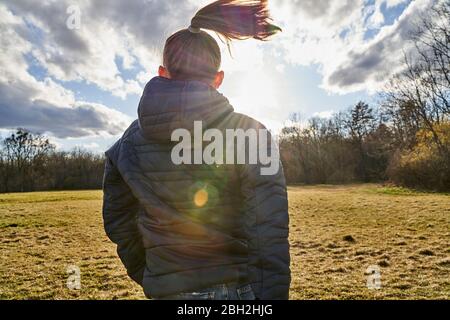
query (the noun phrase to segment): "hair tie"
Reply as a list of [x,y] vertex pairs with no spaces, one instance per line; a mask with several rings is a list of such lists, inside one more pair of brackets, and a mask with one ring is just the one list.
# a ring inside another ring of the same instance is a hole
[[189,25],[188,30],[192,33],[193,33],[197,34],[201,32],[201,29],[196,27],[190,26]]

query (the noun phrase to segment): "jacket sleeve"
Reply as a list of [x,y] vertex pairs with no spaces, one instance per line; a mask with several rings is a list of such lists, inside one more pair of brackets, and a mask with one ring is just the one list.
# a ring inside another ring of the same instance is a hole
[[249,249],[249,271],[256,297],[262,300],[285,300],[289,298],[289,290],[291,278],[290,274],[289,233],[288,203],[286,185],[283,169],[279,157],[275,157],[279,164],[278,171],[273,175],[261,175],[261,165],[244,165],[240,173],[241,183],[241,189],[245,205],[245,219],[244,223],[247,232]]
[[138,202],[123,179],[115,164],[114,147],[106,155],[106,160],[103,187],[104,194],[103,205],[103,213],[104,227],[107,235],[117,246],[117,252],[129,275],[138,284],[142,285],[143,275],[145,264],[145,251],[142,243],[142,239],[137,226],[137,215],[139,208]]

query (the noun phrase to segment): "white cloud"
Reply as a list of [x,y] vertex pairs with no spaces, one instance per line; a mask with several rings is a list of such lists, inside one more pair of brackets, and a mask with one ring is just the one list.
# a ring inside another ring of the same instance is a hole
[[115,135],[122,131],[129,122],[129,118],[121,113],[102,105],[88,102],[76,101],[72,92],[48,77],[41,81],[34,78],[28,71],[28,64],[25,58],[26,54],[30,53],[34,46],[22,36],[26,31],[26,26],[22,18],[16,16],[0,4],[0,68],[1,72],[0,77],[0,127],[7,128],[24,127],[31,130],[43,133],[50,133],[58,137],[75,137],[104,134]]
[[391,75],[396,72],[401,70],[402,66],[401,62],[404,54],[410,51],[412,44],[409,42],[410,34],[414,29],[415,23],[417,18],[425,14],[427,10],[433,2],[433,0],[417,0],[412,2],[399,18],[393,25],[383,27],[374,39],[366,43],[362,43],[359,48],[353,49],[347,52],[345,59],[325,76],[324,81],[324,86],[333,91],[344,93],[359,90],[365,90],[374,91],[380,88]]
[[96,151],[100,149],[100,145],[98,143],[94,142],[89,142],[91,143],[86,143],[81,145],[80,147],[83,149],[89,150]]
[[[384,84],[387,77],[395,71],[403,54],[403,50],[407,49],[407,33],[411,30],[414,19],[423,14],[433,4],[434,0],[416,0],[411,2],[398,20],[391,26],[384,25],[385,19],[380,7],[385,4],[387,9],[395,7],[408,0],[376,0],[371,6],[364,0],[335,1],[331,0],[297,0],[291,1],[281,0],[273,4],[273,10],[277,21],[281,21],[284,31],[280,41],[275,41],[277,48],[283,51],[283,56],[289,64],[300,65],[318,64],[323,77],[322,87],[329,91],[342,94],[362,90],[373,92],[377,90]],[[366,39],[365,34],[372,29],[379,29],[378,33],[374,39]]]
[[[4,94],[0,99],[2,118],[0,126],[34,126],[40,130],[45,129],[59,136],[95,135],[104,133],[115,134],[131,119],[102,105],[76,101],[73,92],[64,88],[66,81],[84,81],[124,100],[130,95],[140,95],[145,84],[156,72],[161,60],[161,52],[167,37],[177,30],[187,27],[196,10],[212,0],[167,1],[163,0],[81,0],[75,1],[81,11],[81,29],[72,31],[66,27],[67,8],[75,2],[69,0],[43,0],[38,2],[23,0],[4,0],[0,6],[0,22],[2,27],[0,72],[0,88]],[[229,90],[238,109],[268,122],[286,118],[281,110],[288,111],[284,100],[275,93],[278,83],[290,65],[318,65],[323,77],[322,87],[333,93],[345,93],[361,90],[375,91],[395,69],[406,43],[406,33],[410,28],[410,21],[425,11],[434,0],[416,0],[411,2],[399,20],[391,26],[386,26],[382,6],[390,9],[410,0],[271,0],[270,4],[276,23],[281,25],[283,32],[267,43],[252,41],[234,42],[232,59],[223,45],[223,68],[226,72]],[[28,72],[29,65],[23,54],[32,55],[47,72],[46,79],[39,81]],[[49,120],[51,112],[58,112],[61,124]],[[373,39],[366,39],[366,33],[370,30],[379,32]],[[82,125],[79,130],[69,124],[69,117]],[[83,123],[80,115],[90,115],[92,121]],[[32,121],[31,115],[40,122]],[[245,81],[247,87],[241,90]]]
[[68,17],[67,8],[74,3],[69,0],[53,0],[41,1],[39,4],[25,0],[5,0],[6,5],[24,19],[36,29],[40,39],[33,43],[33,54],[53,78],[65,81],[83,81],[96,85],[101,89],[124,99],[131,94],[141,95],[143,88],[137,80],[125,80],[119,69],[117,62],[118,58],[122,60],[124,69],[140,68],[144,67],[145,72],[155,74],[160,60],[160,54],[166,38],[177,29],[188,26],[189,21],[187,13],[193,15],[196,8],[193,1],[148,1],[98,0],[94,1],[82,0],[76,2],[81,14],[81,29],[70,30],[66,24]]
[[313,118],[314,117],[326,119],[328,119],[332,118],[335,113],[335,111],[331,110],[326,110],[328,111],[317,112],[313,114]]

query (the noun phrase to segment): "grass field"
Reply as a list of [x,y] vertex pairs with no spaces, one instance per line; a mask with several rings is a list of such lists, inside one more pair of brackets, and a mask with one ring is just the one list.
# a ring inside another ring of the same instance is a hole
[[[291,299],[450,299],[450,195],[419,193],[397,188],[386,188],[374,185],[356,185],[352,186],[289,187],[291,223],[291,238],[292,274]],[[115,252],[115,248],[105,236],[102,225],[100,191],[79,191],[0,195],[0,299],[139,299],[144,297],[139,287],[129,280]],[[69,290],[66,285],[68,265],[77,265],[81,272],[81,290]],[[377,290],[368,290],[366,269],[372,265],[378,265],[381,271],[381,288]]]

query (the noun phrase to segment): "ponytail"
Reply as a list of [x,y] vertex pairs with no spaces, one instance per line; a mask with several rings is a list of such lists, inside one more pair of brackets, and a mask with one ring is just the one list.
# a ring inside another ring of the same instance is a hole
[[206,6],[198,11],[191,22],[191,28],[201,28],[217,32],[228,41],[233,40],[242,40],[252,38],[259,40],[265,40],[282,29],[271,23],[267,0],[218,0]]
[[190,27],[179,31],[167,39],[163,54],[164,64],[173,79],[209,81],[213,80],[220,67],[221,61],[220,49],[215,39],[202,29],[213,31],[226,40],[228,45],[233,40],[243,40],[252,38],[263,41],[280,31],[279,27],[271,23],[267,0],[218,0],[200,9],[191,21]]

